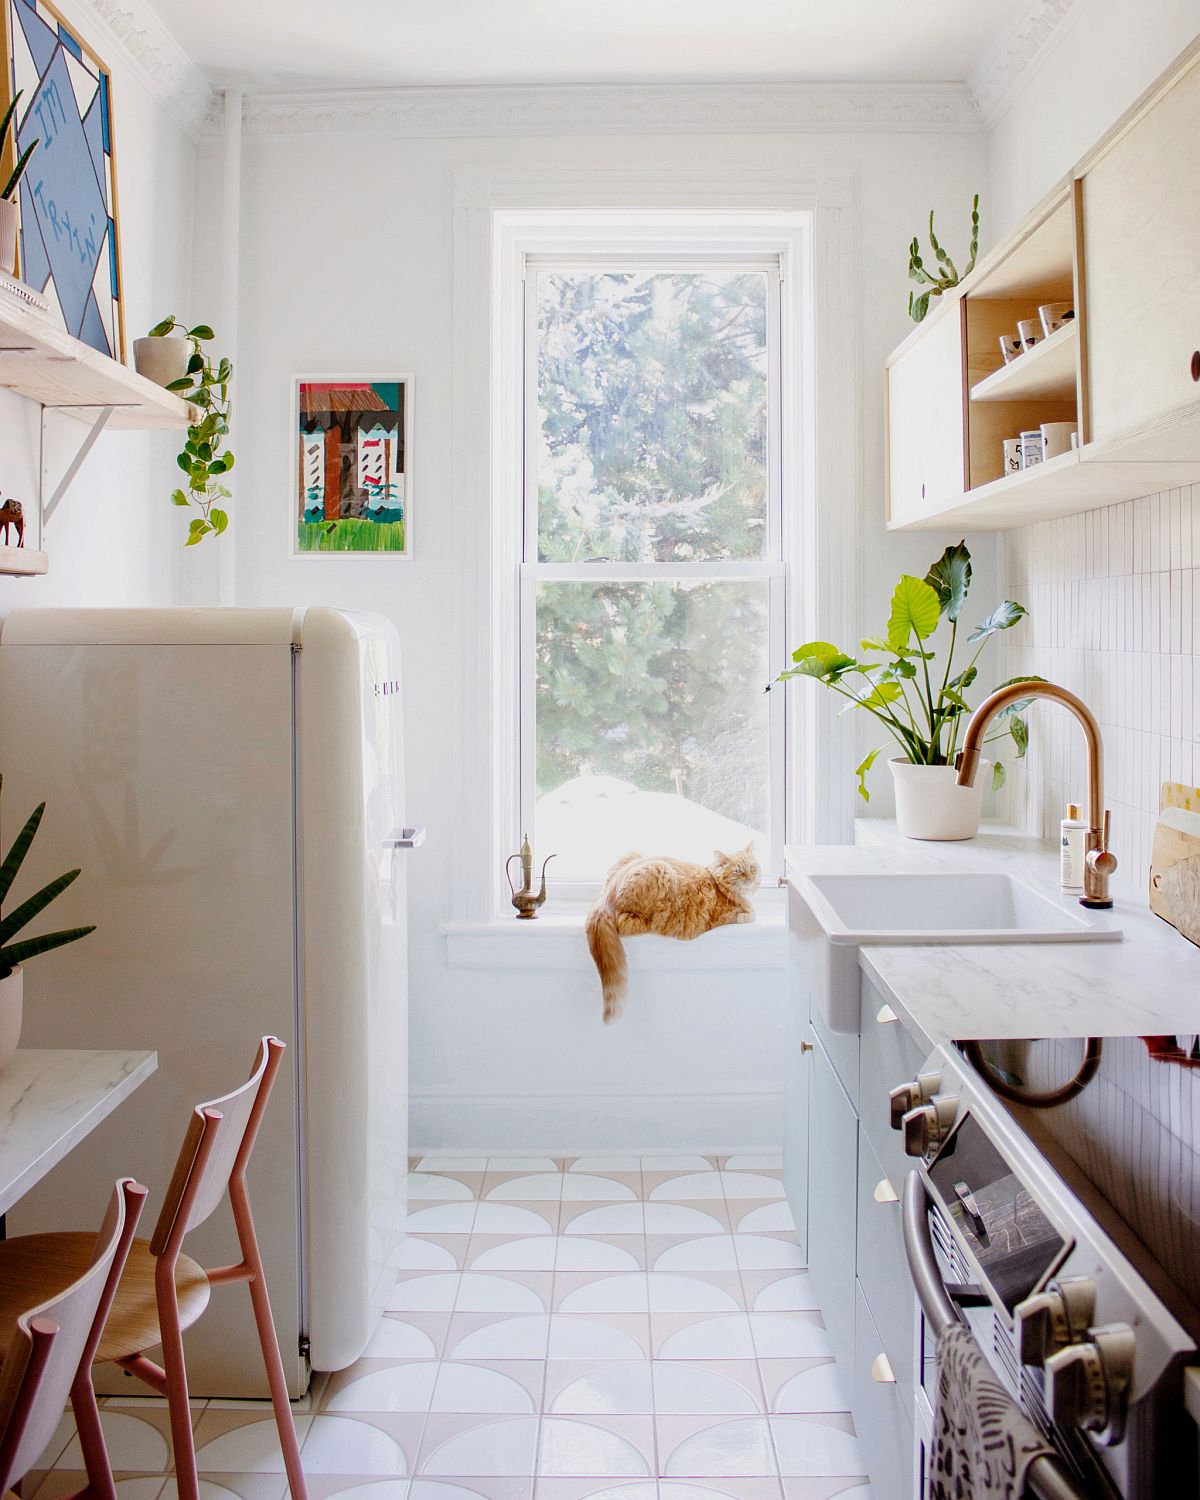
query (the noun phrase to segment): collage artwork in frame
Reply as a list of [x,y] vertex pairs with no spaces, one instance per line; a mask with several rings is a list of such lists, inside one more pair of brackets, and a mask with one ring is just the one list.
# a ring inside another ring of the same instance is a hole
[[[14,118],[15,150],[22,153],[35,139],[38,143],[19,187],[18,275],[24,284],[41,294],[67,332],[99,352],[124,362],[125,344],[119,247],[111,83],[107,68],[46,0],[0,0],[7,96],[21,95]],[[6,154],[14,154],[11,135]]]
[[294,551],[298,554],[338,553],[410,555],[412,540],[411,495],[411,450],[412,376],[394,375],[382,377],[297,377],[294,390],[294,439],[297,443]]

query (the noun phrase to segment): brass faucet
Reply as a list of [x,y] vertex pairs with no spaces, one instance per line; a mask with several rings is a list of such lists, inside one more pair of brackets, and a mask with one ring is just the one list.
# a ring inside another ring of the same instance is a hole
[[1019,700],[1038,696],[1062,704],[1074,714],[1084,732],[1088,757],[1088,824],[1083,894],[1079,904],[1091,909],[1107,909],[1113,906],[1108,881],[1117,868],[1117,861],[1109,848],[1110,814],[1103,806],[1101,733],[1095,717],[1077,696],[1057,684],[1037,680],[1010,684],[995,691],[979,705],[969,722],[958,762],[958,785],[972,785],[977,770],[981,746],[987,729],[998,713]]

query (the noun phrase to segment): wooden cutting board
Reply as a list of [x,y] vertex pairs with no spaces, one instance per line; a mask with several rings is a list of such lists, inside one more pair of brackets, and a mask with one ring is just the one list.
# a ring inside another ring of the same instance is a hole
[[1162,783],[1159,815],[1153,844],[1149,888],[1149,902],[1151,909],[1195,944],[1200,945],[1200,789],[1177,783]]

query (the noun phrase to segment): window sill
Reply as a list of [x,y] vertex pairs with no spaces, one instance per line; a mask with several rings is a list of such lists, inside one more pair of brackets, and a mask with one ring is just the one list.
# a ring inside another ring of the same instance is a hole
[[[514,918],[480,922],[445,921],[439,926],[446,939],[447,966],[454,969],[570,971],[592,968],[583,930],[584,908],[573,911],[551,913],[531,921]],[[720,928],[687,943],[652,935],[640,936],[626,944],[630,972],[646,972],[783,970],[785,954],[785,924],[782,914],[774,912],[754,923]]]

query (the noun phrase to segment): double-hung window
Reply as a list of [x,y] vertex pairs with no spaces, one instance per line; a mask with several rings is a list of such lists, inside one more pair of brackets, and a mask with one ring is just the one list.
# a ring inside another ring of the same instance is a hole
[[749,243],[744,247],[569,251],[524,255],[522,530],[519,599],[519,821],[541,855],[552,853],[560,893],[588,894],[615,858],[631,849],[703,862],[753,843],[765,875],[780,868],[784,828],[784,694],[763,691],[785,659],[786,575],[781,465],[781,260]]

